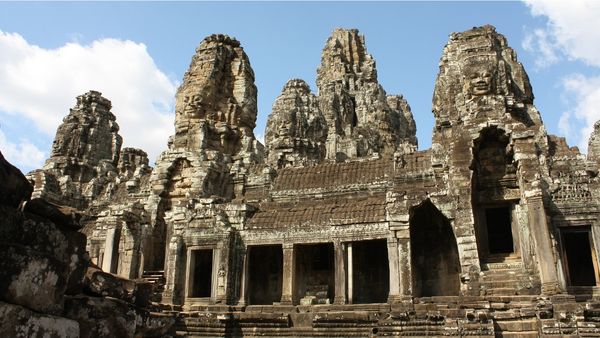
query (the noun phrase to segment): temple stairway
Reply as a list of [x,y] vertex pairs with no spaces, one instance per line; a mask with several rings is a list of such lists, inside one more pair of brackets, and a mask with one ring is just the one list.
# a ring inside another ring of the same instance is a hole
[[538,280],[535,280],[530,277],[532,274],[527,272],[521,263],[488,263],[482,265],[482,272],[480,276],[479,283],[481,293],[490,296],[532,295],[540,294],[540,284]]
[[141,278],[142,279],[153,284],[153,289],[154,291],[150,299],[153,302],[159,303],[161,300],[163,291],[164,291],[166,281],[164,275],[164,270],[158,271],[144,271]]

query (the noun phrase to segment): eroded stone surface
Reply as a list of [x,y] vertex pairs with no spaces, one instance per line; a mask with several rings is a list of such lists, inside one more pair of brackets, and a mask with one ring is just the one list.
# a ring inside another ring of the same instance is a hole
[[405,114],[410,115],[410,110],[398,110],[398,105],[391,107],[388,103],[387,94],[377,80],[377,72],[373,57],[367,53],[364,37],[355,29],[336,29],[326,43],[322,53],[322,61],[317,73],[317,85],[319,93],[319,106],[327,121],[328,130],[327,145],[327,158],[342,160],[349,158],[363,157],[375,154],[388,155],[393,154],[400,143],[405,141],[416,146],[414,121],[411,126]]
[[265,141],[268,151],[267,163],[274,167],[279,168],[287,166],[302,166],[321,162],[325,156],[325,145],[327,134],[327,125],[323,115],[319,109],[317,98],[311,91],[307,83],[299,79],[292,79],[286,83],[281,94],[276,100],[267,122]]
[[216,34],[205,38],[197,49],[189,68],[185,74],[183,81],[176,94],[176,116],[175,125],[176,133],[172,140],[173,148],[202,149],[216,150],[227,154],[233,155],[240,151],[243,143],[252,142],[257,113],[256,98],[257,91],[254,82],[254,75],[247,56],[241,47],[238,41],[225,35]]
[[79,322],[65,318],[40,314],[21,306],[0,302],[0,318],[3,318],[0,322],[0,334],[5,337],[19,337],[42,338],[76,338],[80,337]]

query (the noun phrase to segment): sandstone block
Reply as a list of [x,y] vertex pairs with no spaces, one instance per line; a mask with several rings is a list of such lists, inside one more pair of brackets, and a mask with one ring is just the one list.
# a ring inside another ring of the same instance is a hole
[[136,313],[133,307],[126,303],[115,299],[110,299],[97,297],[77,296],[67,296],[65,304],[65,317],[69,318],[78,322],[80,329],[80,337],[85,338],[134,337],[136,330]]
[[19,169],[18,169],[8,162],[0,151],[0,204],[7,205],[16,208],[31,197],[33,191],[33,187]]
[[46,313],[59,313],[63,308],[63,297],[67,287],[68,271],[66,264],[38,252],[20,246],[9,244],[3,244],[4,248],[0,252],[0,296],[2,300],[27,307],[33,310]]
[[42,314],[37,313],[21,306],[0,302],[0,336],[8,338],[13,337],[42,338],[80,338],[79,325],[76,321],[70,319]]
[[96,267],[89,266],[85,275],[84,283],[86,292],[100,296],[107,296],[119,299],[142,306],[148,305],[150,297],[152,293],[152,285],[145,282],[138,282],[120,277],[110,273],[105,272]]

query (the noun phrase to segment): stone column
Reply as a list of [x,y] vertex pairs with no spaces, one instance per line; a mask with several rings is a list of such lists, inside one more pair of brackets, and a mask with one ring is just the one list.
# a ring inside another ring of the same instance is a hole
[[102,264],[102,270],[106,272],[113,272],[113,268],[116,268],[113,264],[115,249],[118,248],[118,243],[115,243],[117,239],[117,228],[111,228],[106,230],[106,234],[104,254]]
[[335,261],[335,291],[334,304],[346,304],[346,274],[345,257],[346,251],[343,243],[338,241],[334,241]]
[[535,250],[538,262],[542,287],[542,294],[549,295],[555,294],[560,292],[560,288],[558,278],[550,237],[543,201],[541,196],[532,196],[527,199],[529,226],[534,242]]
[[240,253],[242,262],[241,276],[240,283],[240,289],[238,303],[239,306],[243,306],[247,305],[247,297],[246,292],[248,284],[248,266],[249,252],[249,248],[242,248]]
[[348,241],[347,246],[347,290],[348,288],[347,295],[348,299],[347,300],[348,304],[352,304],[353,300],[353,243]]
[[389,272],[389,290],[388,303],[397,303],[401,301],[400,288],[400,283],[399,260],[398,240],[395,236],[387,239],[388,254]]
[[[398,263],[397,268],[398,266],[399,295],[403,298],[412,297],[412,272],[411,265],[410,230],[408,219],[406,221],[395,225],[395,236],[397,239],[397,247],[396,245]],[[389,246],[389,239],[388,244]]]
[[211,274],[211,297],[210,301],[213,305],[219,301],[221,301],[224,296],[220,290],[220,285],[219,276],[222,272],[221,271],[221,254],[222,248],[218,247],[213,250],[213,262]]
[[183,239],[179,236],[173,236],[168,246],[168,256],[166,257],[165,272],[165,276],[166,280],[165,285],[165,290],[163,293],[162,302],[166,304],[175,304],[175,302],[179,297],[181,293],[181,288],[178,268],[182,266],[182,262],[181,261],[183,257],[182,251],[184,246]]
[[282,245],[283,251],[283,277],[282,290],[281,305],[293,305],[294,283],[295,261],[294,247],[293,243],[285,243]]

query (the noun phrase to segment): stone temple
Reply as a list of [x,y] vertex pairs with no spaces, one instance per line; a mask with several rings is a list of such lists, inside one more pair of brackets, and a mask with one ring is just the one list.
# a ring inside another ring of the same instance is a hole
[[[364,37],[355,29],[336,29],[324,44],[315,92],[301,78],[288,81],[275,101],[267,123],[264,145],[256,139],[257,95],[253,69],[239,41],[224,35],[210,35],[201,42],[176,94],[175,131],[153,169],[144,150],[124,148],[110,101],[94,90],[80,96],[58,130],[52,151],[43,168],[26,175],[33,187],[31,200],[61,206],[51,215],[75,215],[87,239],[88,265],[121,283],[152,286],[146,308],[150,318],[163,318],[162,330],[136,330],[136,336],[249,337],[495,336],[499,337],[600,336],[600,277],[598,268],[600,249],[600,122],[590,137],[588,156],[568,146],[563,138],[547,134],[536,106],[528,75],[505,38],[490,25],[452,34],[441,56],[433,97],[434,126],[431,149],[418,150],[415,120],[404,96],[388,94],[378,82],[376,62],[367,51]],[[81,335],[95,323],[83,325],[74,310],[81,306],[68,293],[62,316],[79,322]],[[23,306],[17,297],[2,297],[2,301]],[[99,336],[116,336],[113,331],[96,331]],[[10,294],[10,289],[0,287],[0,293]],[[17,203],[30,199],[16,196]]]

